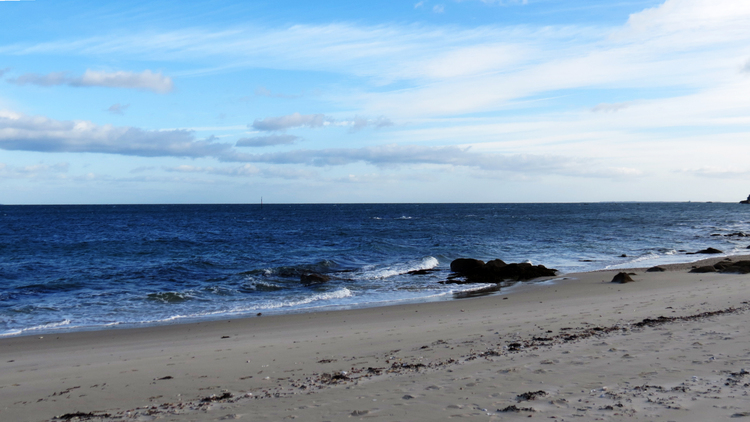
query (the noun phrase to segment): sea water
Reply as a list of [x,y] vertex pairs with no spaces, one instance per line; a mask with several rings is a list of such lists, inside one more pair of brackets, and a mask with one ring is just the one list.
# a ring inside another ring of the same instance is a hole
[[[640,267],[695,260],[704,256],[686,254],[710,246],[730,255],[746,253],[750,240],[740,234],[750,233],[750,206],[722,203],[581,203],[573,204],[328,204],[306,205],[158,205],[0,206],[0,335],[18,335],[63,330],[81,330],[280,313],[450,299],[487,286],[445,284],[451,260],[461,257],[541,264],[564,273],[613,268]],[[302,284],[300,276],[311,272],[329,275],[330,281],[318,284]],[[436,270],[419,276],[408,272],[422,269]]]

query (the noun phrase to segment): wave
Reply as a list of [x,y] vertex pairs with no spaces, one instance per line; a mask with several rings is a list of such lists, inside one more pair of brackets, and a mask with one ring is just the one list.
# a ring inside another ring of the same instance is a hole
[[299,306],[321,301],[327,301],[352,297],[353,295],[352,291],[347,288],[342,288],[334,291],[316,294],[302,299],[282,301],[269,301],[253,307],[235,310],[235,312],[242,312],[283,308],[288,308],[299,307]]
[[10,330],[4,333],[0,333],[0,337],[5,336],[12,336],[26,333],[36,331],[50,331],[71,325],[71,320],[66,319],[62,321],[44,324],[39,325],[20,329]]
[[299,278],[301,275],[313,272],[318,273],[325,273],[334,272],[340,269],[340,265],[336,262],[332,260],[322,260],[312,264],[307,264],[288,266],[271,267],[246,271],[239,273],[240,276],[252,277],[253,276],[273,277],[290,278]]
[[270,281],[260,280],[252,278],[248,278],[248,279],[242,286],[242,290],[257,291],[274,291],[283,290],[284,286]]
[[174,292],[161,292],[159,293],[152,293],[147,295],[147,299],[164,303],[182,303],[196,298],[193,295],[188,293]]
[[413,262],[393,265],[383,268],[363,270],[360,277],[366,280],[383,279],[399,275],[406,274],[412,271],[432,269],[438,266],[439,262],[437,258],[430,256],[423,258],[418,262]]

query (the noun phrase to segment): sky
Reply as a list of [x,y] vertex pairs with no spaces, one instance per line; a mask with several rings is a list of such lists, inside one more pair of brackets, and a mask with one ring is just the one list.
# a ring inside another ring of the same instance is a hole
[[750,193],[750,1],[731,0],[444,0],[357,2],[338,0],[320,1],[4,1],[0,2],[0,204],[259,203],[360,203],[457,202],[738,201]]

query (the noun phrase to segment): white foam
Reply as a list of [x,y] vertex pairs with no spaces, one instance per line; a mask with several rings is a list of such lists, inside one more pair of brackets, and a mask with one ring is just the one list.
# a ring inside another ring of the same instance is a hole
[[430,256],[428,256],[417,262],[397,264],[383,268],[370,270],[365,270],[362,274],[362,278],[371,280],[376,279],[383,279],[407,273],[412,271],[432,269],[438,266],[439,262],[437,258]]
[[496,284],[492,283],[483,283],[481,284],[473,284],[469,287],[454,289],[451,290],[447,293],[464,293],[483,290],[497,286]]
[[66,326],[68,326],[71,324],[71,320],[66,319],[59,322],[44,324],[27,328],[19,329],[14,330],[0,334],[0,337],[3,336],[19,335],[27,332],[47,330],[52,330]]
[[243,287],[253,290],[257,290],[264,287],[269,288],[282,288],[282,286],[276,283],[271,282],[267,281],[257,280],[251,278],[246,281]]
[[347,288],[343,288],[330,292],[321,293],[297,300],[281,301],[267,302],[262,305],[246,309],[238,310],[237,311],[242,312],[250,310],[271,309],[294,307],[320,301],[326,301],[338,299],[342,299],[353,296],[353,293]]

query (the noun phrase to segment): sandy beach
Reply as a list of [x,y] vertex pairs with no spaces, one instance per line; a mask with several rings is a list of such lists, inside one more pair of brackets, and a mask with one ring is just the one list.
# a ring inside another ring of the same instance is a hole
[[666,266],[667,272],[630,271],[635,282],[624,284],[610,283],[617,270],[567,275],[550,280],[526,283],[487,297],[350,310],[248,318],[133,329],[34,335],[0,339],[0,421],[88,420],[187,421],[239,420],[258,421],[298,420],[323,421],[356,420],[406,421],[451,419],[493,421],[538,418],[562,420],[722,421],[750,416],[750,333],[746,330],[750,322],[750,275],[688,272],[690,268],[722,260],[718,258],[698,263]]

